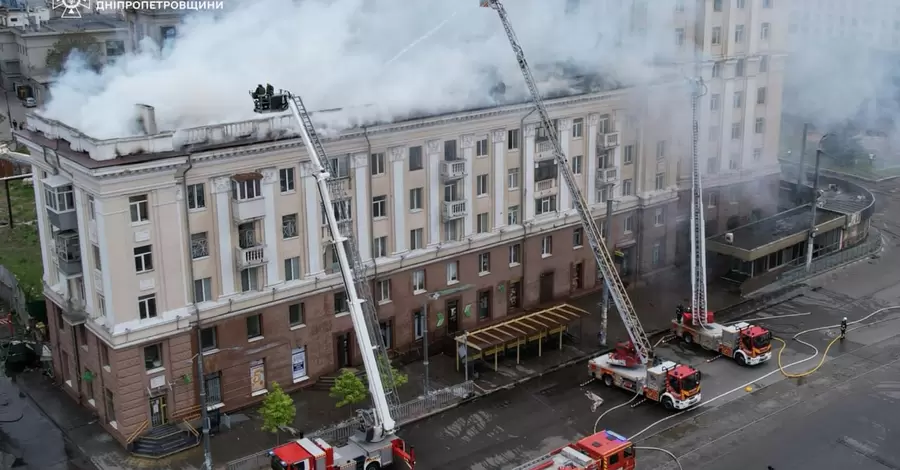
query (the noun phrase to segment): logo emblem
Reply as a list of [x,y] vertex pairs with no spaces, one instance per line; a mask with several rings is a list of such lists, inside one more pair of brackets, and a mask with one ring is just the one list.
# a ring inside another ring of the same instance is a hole
[[62,11],[61,18],[74,19],[82,19],[82,9],[90,11],[90,0],[53,0],[53,9],[61,9]]

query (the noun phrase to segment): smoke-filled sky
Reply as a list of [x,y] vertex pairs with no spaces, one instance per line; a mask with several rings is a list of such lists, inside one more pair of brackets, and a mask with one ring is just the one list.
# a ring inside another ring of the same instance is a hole
[[[300,94],[310,110],[355,107],[342,125],[401,117],[411,113],[451,111],[494,104],[489,92],[498,78],[506,82],[508,95],[525,97],[524,84],[496,11],[478,6],[478,0],[228,0],[230,12],[193,16],[178,28],[178,39],[160,54],[156,45],[144,42],[140,51],[124,57],[98,74],[80,66],[79,60],[71,60],[51,89],[52,99],[41,114],[76,127],[96,139],[136,135],[134,103],[154,105],[160,130],[170,130],[253,118],[248,90],[265,81]],[[565,60],[585,70],[602,73],[621,83],[638,83],[656,78],[647,63],[654,58],[668,58],[675,52],[671,18],[675,0],[650,0],[645,37],[630,34],[632,2],[616,0],[513,0],[505,4],[532,67]],[[553,87],[566,87],[565,81],[555,80]]]

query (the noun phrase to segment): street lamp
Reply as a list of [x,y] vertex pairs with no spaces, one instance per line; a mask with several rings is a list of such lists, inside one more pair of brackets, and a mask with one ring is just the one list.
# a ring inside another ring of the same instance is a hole
[[811,271],[811,266],[813,255],[814,240],[816,229],[816,221],[818,202],[818,191],[819,181],[820,161],[821,157],[824,153],[822,149],[822,144],[831,134],[826,132],[820,139],[817,145],[813,185],[812,190],[813,198],[811,212],[811,220],[807,244],[806,263],[805,267],[807,272]]
[[429,368],[429,339],[428,335],[429,331],[428,312],[428,305],[430,301],[437,301],[443,296],[452,295],[470,289],[473,285],[462,285],[425,294],[427,299],[423,302],[423,316],[424,330],[423,351],[424,359],[423,363],[424,367],[424,393],[427,397],[429,393],[429,381],[430,377]]

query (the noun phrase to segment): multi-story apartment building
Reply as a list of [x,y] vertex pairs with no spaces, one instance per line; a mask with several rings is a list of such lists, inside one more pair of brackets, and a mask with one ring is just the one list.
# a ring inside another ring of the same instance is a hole
[[[147,421],[157,424],[198,402],[194,362],[202,351],[210,410],[233,410],[260,399],[270,381],[299,388],[338,368],[358,363],[351,324],[306,153],[299,139],[278,138],[293,125],[289,116],[269,116],[243,122],[164,132],[156,130],[152,107],[141,106],[144,137],[98,140],[60,123],[32,115],[16,138],[29,149],[39,177],[34,182],[55,371],[70,396],[95,409],[110,433],[122,442]],[[598,288],[595,264],[542,128],[528,103],[351,129],[328,138],[324,144],[335,173],[344,183],[344,198],[334,202],[348,207],[361,255],[372,268],[372,289],[386,345],[399,350],[421,341],[427,332],[437,338],[483,325],[532,307]],[[624,278],[634,281],[673,265],[678,227],[688,214],[679,208],[680,191],[689,190],[690,104],[681,75],[643,88],[599,89],[547,101],[578,185],[599,221],[609,227]],[[736,45],[727,40],[750,13],[716,7],[710,0],[699,16],[704,27],[677,37],[696,37],[710,56],[702,68],[710,88],[702,104],[704,122],[718,122],[715,132],[701,123],[701,142],[711,189],[708,194],[710,221],[775,212],[777,127],[756,124],[759,118],[777,121],[780,79],[778,55],[764,55],[769,42],[748,40],[759,35],[767,14],[762,1],[749,1],[756,22]],[[468,284],[472,288],[438,301],[447,319],[441,326],[421,314],[427,292]],[[613,218],[604,217],[608,198],[615,199]],[[771,204],[757,196],[772,190]]]
[[900,52],[900,4],[890,0],[871,0],[860,2],[844,2],[836,0],[791,0],[790,5],[789,33],[794,47],[808,47],[821,46],[823,41],[840,41],[886,52]]

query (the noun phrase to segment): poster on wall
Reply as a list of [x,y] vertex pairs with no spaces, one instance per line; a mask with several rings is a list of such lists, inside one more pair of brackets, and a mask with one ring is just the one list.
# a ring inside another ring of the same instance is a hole
[[264,360],[258,360],[250,362],[250,373],[251,395],[266,389],[265,372],[265,367]]
[[292,377],[295,382],[306,377],[307,377],[306,356],[305,346],[292,349]]

